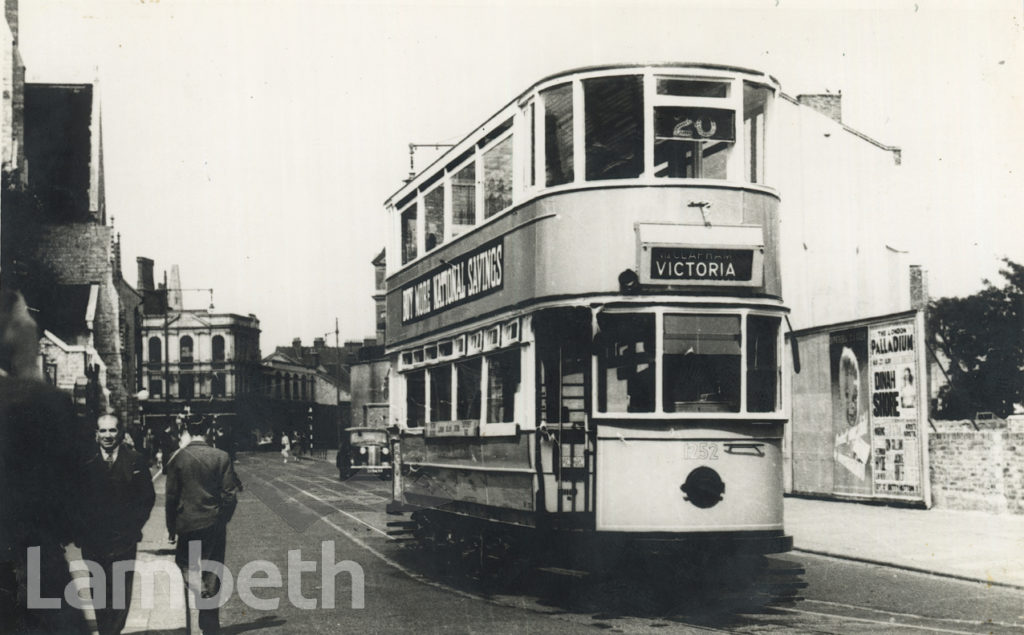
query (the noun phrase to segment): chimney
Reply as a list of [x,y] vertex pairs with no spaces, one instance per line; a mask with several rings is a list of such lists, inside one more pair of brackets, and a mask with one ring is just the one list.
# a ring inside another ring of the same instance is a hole
[[324,349],[325,341],[323,337],[315,337],[313,345],[314,349]]
[[297,337],[292,340],[292,349],[293,355],[297,360],[302,361],[302,347],[301,338]]
[[839,123],[842,123],[842,96],[841,91],[837,94],[828,93],[822,94],[810,94],[800,95],[796,98],[800,104],[807,106],[828,117]]
[[927,273],[921,265],[910,265],[910,296],[911,308],[915,310],[925,309],[928,305],[929,301],[929,294],[927,280]]
[[155,290],[153,273],[154,269],[154,262],[151,258],[137,257],[137,267],[138,277],[137,286],[139,291],[151,291]]

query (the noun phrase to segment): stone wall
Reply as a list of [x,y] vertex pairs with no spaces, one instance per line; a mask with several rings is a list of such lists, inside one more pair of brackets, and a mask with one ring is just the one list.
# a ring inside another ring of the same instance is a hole
[[100,289],[93,328],[93,345],[101,357],[106,367],[106,386],[110,391],[110,405],[124,421],[127,407],[127,390],[122,372],[120,316],[119,301],[112,274],[111,253],[111,229],[105,225],[88,222],[73,222],[61,224],[46,224],[42,226],[35,255],[49,267],[60,284],[78,284],[99,283]]
[[1001,429],[940,431],[929,435],[929,453],[932,502],[935,507],[965,510],[978,510],[996,513],[1024,514],[1024,430],[1013,427]]

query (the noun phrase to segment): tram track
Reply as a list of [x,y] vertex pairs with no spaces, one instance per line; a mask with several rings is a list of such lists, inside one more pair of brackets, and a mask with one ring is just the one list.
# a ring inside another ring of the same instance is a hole
[[[802,599],[799,607],[779,604],[772,605],[768,614],[741,612],[744,623],[717,624],[702,617],[691,619],[687,612],[668,605],[663,612],[633,615],[626,611],[598,611],[591,604],[570,599],[567,604],[524,592],[473,591],[472,581],[452,579],[419,571],[422,562],[404,555],[395,537],[388,534],[384,512],[367,508],[369,501],[383,502],[389,499],[376,482],[344,482],[322,475],[290,473],[268,477],[254,470],[246,479],[260,482],[289,504],[305,507],[328,527],[391,568],[424,585],[469,599],[507,608],[514,608],[575,624],[628,632],[646,632],[661,628],[694,629],[688,632],[724,633],[806,630],[818,632],[882,632],[961,633],[987,632],[986,626],[998,632],[1020,629],[1020,624],[951,619],[876,608],[871,606],[815,599]],[[577,572],[562,572],[555,568],[538,567],[531,575],[538,576],[538,586],[596,588],[602,583],[587,580],[589,574],[581,575]],[[346,510],[346,501],[362,507],[363,511]],[[778,619],[784,615],[790,616],[795,622]],[[357,526],[370,535],[356,531]],[[342,518],[331,518],[335,513]]]

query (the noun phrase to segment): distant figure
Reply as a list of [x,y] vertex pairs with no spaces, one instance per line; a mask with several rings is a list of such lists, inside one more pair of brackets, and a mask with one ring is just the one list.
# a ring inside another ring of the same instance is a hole
[[[195,577],[199,568],[199,559],[216,563],[223,564],[226,551],[226,527],[234,513],[241,484],[226,453],[208,445],[207,438],[209,421],[199,418],[188,421],[187,425],[192,441],[173,456],[167,467],[166,494],[166,523],[169,534],[177,537],[175,562],[181,569],[186,582],[186,598],[190,597],[188,591],[192,590],[198,598],[215,598],[220,590],[220,580],[207,566],[201,575],[201,585]],[[189,623],[193,624],[192,613],[198,609],[198,627],[204,633],[219,633],[219,608],[190,605]]]
[[105,575],[105,591],[103,603],[95,603],[97,627],[100,635],[119,635],[124,628],[130,606],[133,575],[132,568],[124,573],[124,597],[115,598],[113,565],[117,562],[136,560],[137,543],[142,539],[142,529],[148,519],[155,500],[155,495],[146,457],[127,446],[124,426],[114,415],[101,415],[97,421],[97,446],[85,464],[78,499],[82,537],[78,540],[84,559],[99,563]]
[[287,433],[282,433],[281,442],[282,449],[281,450],[281,454],[284,460],[283,462],[286,464],[290,455],[291,447],[291,442]]
[[[42,382],[38,368],[37,353],[38,331],[20,294],[0,289],[0,633],[89,633],[83,613],[64,601],[64,589],[72,581],[63,546],[75,538],[73,526],[74,486],[89,432],[75,418],[70,396]],[[60,598],[57,609],[28,608],[28,583],[34,575],[39,584],[39,598]]]

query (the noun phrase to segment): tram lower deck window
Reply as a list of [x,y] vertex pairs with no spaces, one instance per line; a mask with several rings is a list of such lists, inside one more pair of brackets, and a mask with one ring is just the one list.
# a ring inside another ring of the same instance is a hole
[[422,370],[407,373],[405,378],[406,388],[406,409],[407,423],[408,427],[421,427],[424,425],[426,413],[425,393],[425,372]]
[[515,407],[516,397],[520,390],[520,352],[517,348],[488,356],[488,396],[487,421],[492,423],[515,422]]
[[663,407],[665,412],[738,412],[740,404],[741,331],[739,315],[664,315]]

